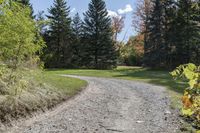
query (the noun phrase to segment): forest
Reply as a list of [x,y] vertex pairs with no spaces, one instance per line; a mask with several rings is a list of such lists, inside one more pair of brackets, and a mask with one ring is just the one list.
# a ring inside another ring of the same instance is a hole
[[[116,67],[117,64],[136,65],[141,65],[152,68],[173,69],[182,64],[191,63],[199,64],[200,60],[199,55],[200,51],[199,40],[199,5],[198,1],[194,1],[182,0],[177,2],[172,0],[168,0],[164,1],[150,1],[138,2],[138,8],[133,14],[133,28],[138,29],[138,34],[130,38],[125,46],[124,42],[118,41],[117,37],[123,28],[124,24],[124,18],[116,17],[108,18],[107,14],[105,10],[105,5],[101,5],[101,3],[97,3],[98,7],[98,12],[102,12],[102,14],[93,14],[95,9],[92,8],[92,3],[89,7],[88,11],[84,14],[84,18],[82,21],[77,13],[74,18],[71,19],[69,15],[70,10],[65,3],[56,4],[49,10],[50,16],[47,16],[50,21],[49,28],[43,31],[43,35],[47,46],[45,50],[43,59],[47,67],[58,67],[97,68],[104,69]],[[59,14],[62,14],[66,20],[64,20],[54,17]],[[51,44],[51,42],[56,40],[60,40],[55,43]],[[56,30],[61,32],[56,34]],[[110,43],[108,38],[112,39]],[[59,66],[54,66],[53,64],[57,64]],[[57,63],[53,63],[56,59]],[[64,42],[68,42],[70,44],[64,43]],[[62,23],[62,25],[58,24]]]
[[[183,104],[182,112],[193,124],[195,128],[200,129],[200,46],[200,0],[138,0],[136,7],[132,14],[132,30],[136,31],[136,34],[129,37],[127,41],[119,39],[119,35],[124,29],[126,15],[121,17],[108,15],[108,11],[104,0],[91,0],[88,6],[88,10],[84,13],[82,18],[78,12],[74,16],[70,16],[71,9],[66,0],[54,0],[51,7],[48,10],[48,14],[42,11],[35,13],[32,5],[29,0],[0,0],[0,98],[0,118],[2,123],[6,123],[19,116],[23,116],[43,107],[50,108],[64,99],[69,93],[64,94],[59,90],[54,91],[54,87],[43,84],[42,78],[37,75],[45,75],[44,70],[63,69],[70,69],[115,70],[119,66],[136,66],[156,70],[171,71],[177,69],[170,74],[176,79],[183,78],[183,82],[188,83],[191,87],[186,89],[182,100]],[[28,102],[27,97],[41,100]],[[81,81],[73,81],[85,86],[86,83]],[[46,81],[51,83],[50,79]],[[29,106],[25,105],[32,104]]]

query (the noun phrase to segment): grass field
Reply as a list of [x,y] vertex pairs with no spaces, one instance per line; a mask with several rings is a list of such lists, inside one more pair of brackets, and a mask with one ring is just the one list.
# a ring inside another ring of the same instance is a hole
[[60,91],[66,95],[70,97],[71,96],[75,95],[78,92],[84,87],[87,85],[87,82],[85,81],[73,78],[63,77],[59,75],[56,73],[48,71],[44,71],[44,72],[39,73],[41,74],[36,74],[36,76],[35,76],[38,81],[38,82],[45,83],[52,86],[59,91]]
[[97,77],[116,78],[130,80],[135,80],[149,83],[159,85],[164,86],[168,88],[168,91],[171,97],[172,103],[172,107],[180,107],[180,98],[183,92],[183,88],[187,87],[186,86],[186,84],[180,81],[174,81],[168,71],[155,70],[151,70],[139,67],[127,67],[121,66],[113,70],[99,70],[83,69],[79,69],[59,70],[53,69],[55,70],[47,70],[46,72],[49,74],[67,74],[72,75],[91,76]]

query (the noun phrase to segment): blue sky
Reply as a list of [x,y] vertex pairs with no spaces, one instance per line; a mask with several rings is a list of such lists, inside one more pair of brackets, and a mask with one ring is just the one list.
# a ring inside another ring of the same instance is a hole
[[[129,36],[133,35],[135,34],[134,30],[131,26],[132,18],[132,13],[135,9],[135,6],[136,0],[105,0],[106,2],[107,8],[109,12],[110,15],[124,16],[125,14],[126,18],[125,23],[125,27],[122,33],[120,34],[118,39],[121,41],[124,37],[125,35],[125,40],[128,40]],[[73,18],[73,16],[77,11],[82,17],[83,12],[87,11],[88,7],[88,2],[89,4],[90,0],[67,0],[68,6],[70,6],[71,11],[71,15]],[[53,1],[54,0],[30,0],[33,6],[35,13],[36,13],[39,11],[45,11],[45,13],[47,13],[47,9],[52,5]]]

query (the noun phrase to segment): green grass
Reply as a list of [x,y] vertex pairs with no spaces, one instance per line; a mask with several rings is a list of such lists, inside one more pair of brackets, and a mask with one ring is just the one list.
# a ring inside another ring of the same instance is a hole
[[70,97],[74,95],[78,92],[84,87],[87,85],[87,82],[85,81],[73,78],[65,77],[61,76],[56,73],[47,71],[40,73],[35,76],[38,81],[42,83],[45,83],[52,86],[59,91],[63,92],[64,93],[68,96],[70,96]]
[[150,83],[152,84],[164,86],[168,88],[168,91],[171,97],[172,103],[172,107],[180,107],[180,98],[183,93],[183,88],[187,87],[186,86],[186,84],[180,81],[174,81],[168,71],[155,70],[151,70],[139,67],[127,67],[121,66],[113,70],[105,70],[77,69],[71,69],[65,70],[67,69],[61,69],[47,70],[46,72],[54,74],[67,74],[72,75],[91,76],[97,77],[116,78],[130,80],[135,80]]
[[18,76],[19,78],[15,79],[13,83],[9,85],[7,84],[9,80],[9,74],[5,74],[4,78],[0,78],[1,93],[0,94],[0,123],[4,123],[6,124],[12,122],[13,118],[14,120],[31,115],[33,112],[42,111],[49,109],[80,92],[87,84],[87,82],[82,80],[76,79],[75,78],[63,77],[52,72],[45,71],[45,72],[38,70],[27,70],[23,69],[16,72],[14,76]]

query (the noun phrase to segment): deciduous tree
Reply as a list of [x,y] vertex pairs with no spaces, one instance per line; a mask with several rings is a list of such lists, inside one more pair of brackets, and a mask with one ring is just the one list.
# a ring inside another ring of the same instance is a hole
[[124,25],[125,16],[121,17],[123,16],[113,16],[112,19],[112,24],[113,38],[114,42],[117,42],[117,38],[119,33],[121,33],[123,29],[125,24]]
[[35,58],[36,52],[40,51],[43,46],[43,41],[40,39],[42,38],[38,39],[35,38],[35,34],[37,33],[36,25],[34,21],[30,18],[30,8],[26,7],[22,7],[18,4],[14,2],[12,2],[12,6],[8,6],[7,2],[9,1],[5,0],[5,4],[1,5],[0,8],[0,57],[0,61],[3,61],[3,63],[10,67],[14,69],[16,69],[21,66],[23,66],[25,62],[31,59]]

